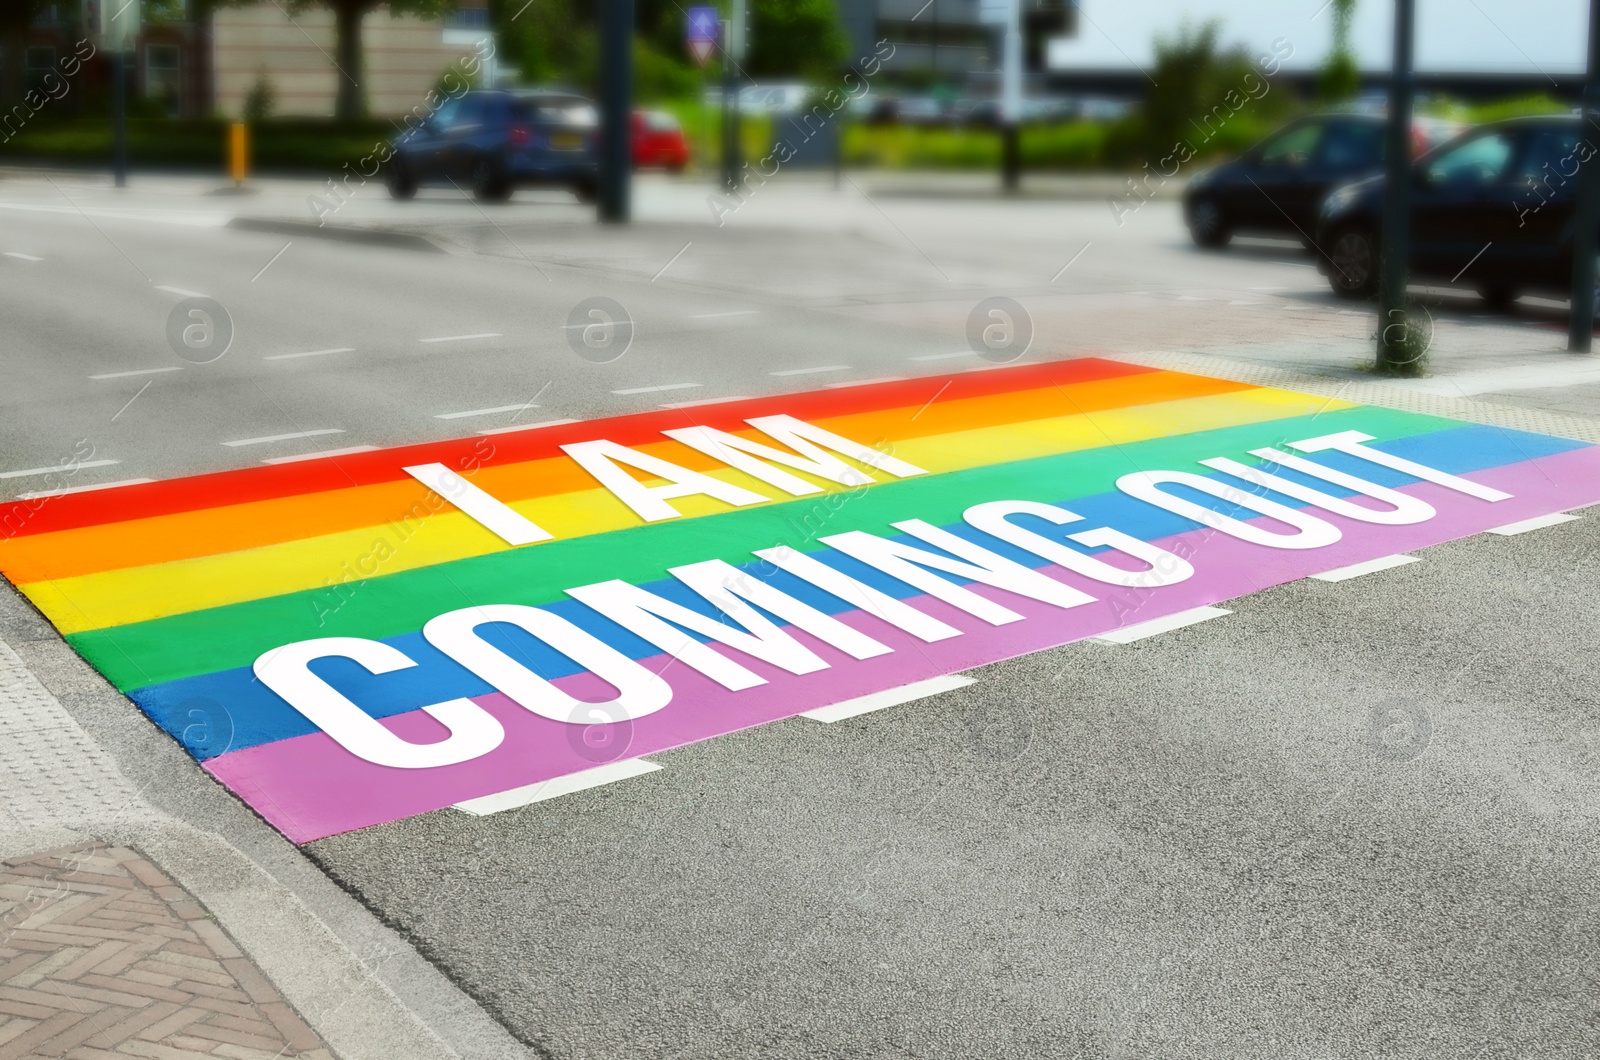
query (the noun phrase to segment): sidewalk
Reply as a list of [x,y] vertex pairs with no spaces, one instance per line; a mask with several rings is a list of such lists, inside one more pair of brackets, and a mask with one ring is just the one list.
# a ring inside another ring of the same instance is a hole
[[[215,784],[69,649],[11,588],[0,586],[0,887],[0,1060],[38,1057],[268,1060],[291,1057],[383,1060],[509,1060],[530,1055],[490,1017],[302,856]],[[220,724],[197,707],[195,724]]]

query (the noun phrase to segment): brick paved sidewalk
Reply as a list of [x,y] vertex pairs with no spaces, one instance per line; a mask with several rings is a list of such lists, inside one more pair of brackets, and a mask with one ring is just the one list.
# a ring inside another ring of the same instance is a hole
[[332,1053],[200,905],[140,854],[128,848],[93,844],[0,863],[0,1060],[46,1057],[92,1060],[226,1058],[233,1060],[276,1060],[291,1057],[331,1060]]

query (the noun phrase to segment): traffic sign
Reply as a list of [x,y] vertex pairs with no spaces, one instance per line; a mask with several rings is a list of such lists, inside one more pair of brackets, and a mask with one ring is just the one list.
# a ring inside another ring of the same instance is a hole
[[705,65],[716,45],[718,34],[718,9],[710,6],[698,6],[687,9],[686,34],[689,50],[699,65]]
[[83,0],[83,25],[87,27],[91,42],[100,51],[115,53],[130,51],[140,31],[141,7],[139,0]]

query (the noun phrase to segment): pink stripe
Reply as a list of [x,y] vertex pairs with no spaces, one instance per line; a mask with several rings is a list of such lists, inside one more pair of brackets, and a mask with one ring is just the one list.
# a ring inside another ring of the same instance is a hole
[[[459,766],[399,771],[361,761],[320,732],[225,754],[205,766],[297,844],[442,808],[458,802],[577,772],[617,758],[644,756],[851,698],[1071,642],[1124,626],[1229,599],[1305,576],[1454,539],[1524,519],[1600,502],[1600,447],[1591,447],[1474,473],[1474,480],[1516,495],[1492,504],[1425,483],[1404,489],[1434,505],[1438,514],[1428,522],[1402,527],[1375,526],[1317,512],[1344,531],[1339,543],[1314,550],[1276,550],[1203,529],[1168,538],[1160,544],[1189,558],[1197,573],[1185,583],[1153,590],[1120,589],[1089,582],[1051,567],[1046,569],[1100,598],[1068,611],[978,586],[977,590],[1026,617],[1020,622],[993,628],[930,597],[918,598],[915,606],[964,631],[964,636],[930,646],[857,611],[843,618],[895,650],[875,659],[857,661],[794,630],[831,668],[800,677],[729,652],[770,684],[732,694],[683,664],[659,656],[645,664],[664,671],[675,692],[673,704],[632,724],[621,745],[583,753],[582,728],[532,716],[498,693],[475,699],[503,724],[507,738],[494,752]],[[417,742],[440,738],[444,729],[419,711],[383,720],[393,732]],[[591,674],[582,674],[556,682],[577,698],[604,699],[614,693]]]

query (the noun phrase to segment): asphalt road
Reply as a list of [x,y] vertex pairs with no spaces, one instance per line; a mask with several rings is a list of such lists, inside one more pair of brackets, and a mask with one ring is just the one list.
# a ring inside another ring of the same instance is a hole
[[[1077,644],[974,671],[974,686],[830,726],[794,719],[657,755],[662,772],[479,819],[451,810],[325,840],[305,850],[524,1039],[554,1057],[1585,1057],[1600,1051],[1595,903],[1597,683],[1587,657],[1600,625],[1592,578],[1600,526],[1593,517],[1514,538],[1478,537],[1421,551],[1424,562],[1341,583],[1296,582],[1231,603],[1233,615],[1132,645]],[[30,181],[0,188],[4,390],[0,397],[0,475],[56,465],[86,438],[108,464],[77,471],[68,487],[200,472],[332,449],[414,442],[540,422],[896,376],[928,377],[930,397],[951,372],[984,366],[964,340],[967,313],[985,296],[1016,297],[1035,323],[1029,360],[1089,353],[1362,340],[1372,321],[1330,301],[1306,259],[1283,244],[1203,256],[1185,246],[1171,203],[1152,203],[1119,228],[1101,202],[951,203],[770,189],[721,229],[702,216],[704,191],[647,184],[639,229],[596,232],[568,203],[531,197],[494,216],[436,195],[409,216],[359,202],[351,216],[426,229],[446,253],[223,227],[231,212],[288,217],[306,189],[271,189],[243,207],[164,184],[141,196]],[[232,347],[205,365],[177,355],[165,333],[172,308],[194,294],[220,301],[235,325]],[[597,364],[567,342],[573,307],[597,295],[622,303],[637,332],[625,356]],[[5,496],[41,487],[39,475],[0,478]],[[1456,336],[1484,329],[1459,309]]]

